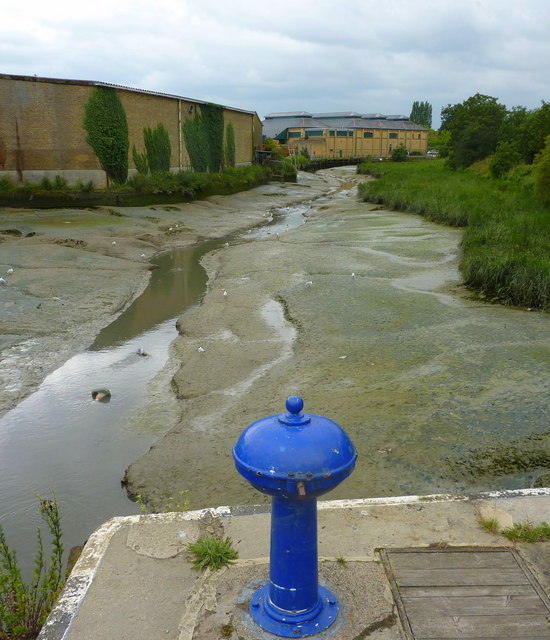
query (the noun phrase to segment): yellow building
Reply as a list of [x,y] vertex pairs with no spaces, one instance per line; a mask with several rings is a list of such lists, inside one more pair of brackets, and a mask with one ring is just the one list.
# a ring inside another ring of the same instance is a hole
[[426,153],[428,145],[428,130],[421,126],[413,123],[404,115],[361,114],[354,112],[322,113],[290,112],[288,113],[273,113],[266,116],[263,122],[263,135],[276,140],[288,147],[290,153],[297,153],[300,149],[307,148],[311,158],[320,159],[328,158],[389,157],[396,148],[403,146],[409,151]]
[[[199,111],[206,102],[189,98],[98,82],[0,74],[0,178],[6,176],[17,182],[37,181],[44,177],[52,178],[59,175],[71,183],[90,180],[100,187],[106,183],[105,174],[93,150],[86,140],[87,133],[83,125],[86,105],[95,87],[104,87],[116,90],[127,116],[129,139],[129,173],[135,172],[131,150],[134,144],[139,152],[144,148],[143,127],[155,128],[161,122],[168,133],[171,146],[170,166],[173,171],[189,169],[191,165],[181,126]],[[229,124],[233,127],[235,143],[235,163],[239,165],[253,163],[256,149],[261,145],[261,122],[255,112],[224,106],[223,111],[225,130]]]

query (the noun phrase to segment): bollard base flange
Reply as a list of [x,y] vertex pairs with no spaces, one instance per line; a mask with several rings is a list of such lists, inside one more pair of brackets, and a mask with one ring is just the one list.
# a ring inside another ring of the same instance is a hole
[[319,585],[319,602],[311,611],[296,613],[288,612],[274,608],[269,599],[269,584],[265,584],[253,594],[250,603],[250,614],[254,621],[263,629],[271,633],[282,637],[297,638],[307,635],[312,635],[327,629],[335,620],[339,611],[339,604],[335,596],[325,587]]

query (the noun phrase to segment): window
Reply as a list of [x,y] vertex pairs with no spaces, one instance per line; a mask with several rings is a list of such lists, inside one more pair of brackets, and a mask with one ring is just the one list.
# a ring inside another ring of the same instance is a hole
[[335,132],[334,130],[330,130],[329,133],[329,134],[332,138],[333,136],[334,138]]
[[348,133],[347,131],[342,131],[340,130],[336,132],[338,138],[339,137],[347,137]]
[[302,136],[301,132],[289,132],[289,138],[299,138]]
[[389,138],[392,139],[396,139],[398,138],[398,134],[396,133],[389,133]]
[[307,137],[322,136],[323,136],[323,131],[308,131],[307,133]]
[[373,132],[367,131],[363,133],[364,137],[365,138],[373,138]]

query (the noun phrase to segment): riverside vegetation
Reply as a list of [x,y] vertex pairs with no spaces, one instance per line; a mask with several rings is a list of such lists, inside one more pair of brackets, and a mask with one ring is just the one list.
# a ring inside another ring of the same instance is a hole
[[62,536],[60,512],[56,499],[51,500],[40,497],[40,515],[46,524],[51,536],[51,551],[49,567],[44,557],[44,550],[41,529],[37,528],[37,549],[33,576],[29,583],[24,583],[15,552],[8,545],[3,529],[0,524],[0,640],[29,640],[37,636],[64,584],[64,578],[62,566],[63,546],[61,540]]
[[394,162],[382,163],[368,162],[358,165],[358,172],[371,175],[379,179],[361,184],[359,188],[360,197],[364,200],[385,205],[389,208],[424,215],[428,220],[465,228],[460,265],[465,284],[483,298],[493,302],[546,310],[550,310],[550,209],[537,195],[525,175],[529,176],[531,171],[513,171],[498,179],[478,173],[472,169],[456,171],[447,166],[443,160],[425,162]]

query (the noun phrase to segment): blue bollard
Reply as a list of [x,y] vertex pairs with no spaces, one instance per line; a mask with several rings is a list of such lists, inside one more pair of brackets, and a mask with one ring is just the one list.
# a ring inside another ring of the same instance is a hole
[[317,521],[317,497],[331,490],[352,473],[358,454],[351,441],[339,425],[323,416],[302,413],[303,401],[299,396],[290,396],[286,403],[287,413],[263,418],[251,424],[241,435],[232,451],[237,469],[257,490],[272,496],[270,564],[270,580],[253,594],[250,605],[251,616],[260,627],[276,635],[294,638],[323,631],[333,623],[339,611],[339,604],[335,596],[318,582]]

